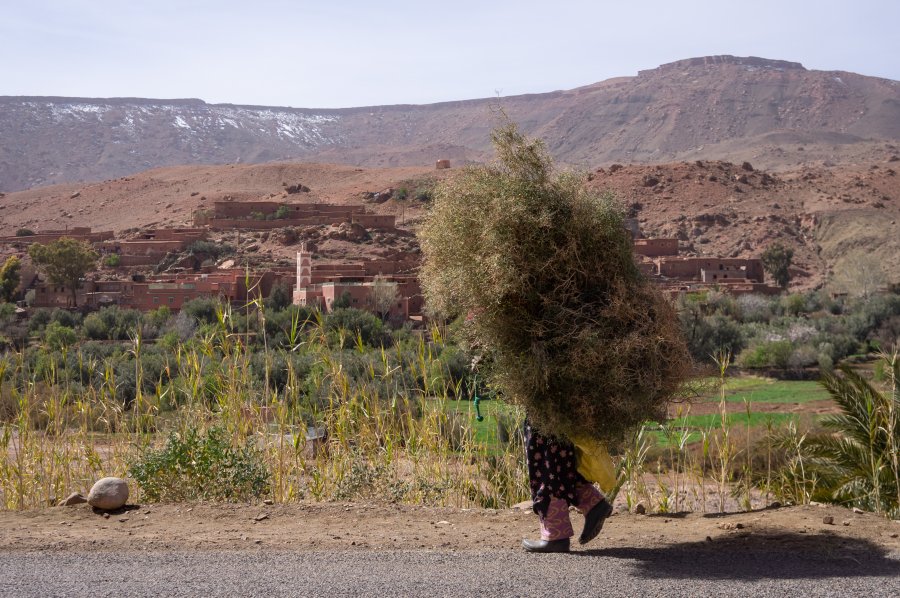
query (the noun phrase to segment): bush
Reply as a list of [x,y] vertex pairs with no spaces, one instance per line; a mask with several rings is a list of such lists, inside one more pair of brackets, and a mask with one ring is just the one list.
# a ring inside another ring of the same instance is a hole
[[244,501],[258,498],[269,491],[269,473],[259,450],[249,445],[239,448],[233,447],[225,431],[219,428],[213,428],[202,434],[194,427],[181,434],[173,433],[161,450],[146,450],[138,461],[129,468],[129,473],[137,482],[147,500],[173,502],[197,500]]
[[103,262],[106,267],[114,268],[117,267],[121,264],[121,255],[113,253],[108,255],[104,258]]
[[900,461],[898,457],[900,433],[900,418],[896,414],[896,405],[899,399],[897,382],[900,378],[900,360],[895,353],[881,357],[882,370],[888,383],[884,389],[875,386],[849,367],[841,366],[838,372],[824,375],[821,382],[839,408],[839,413],[825,415],[820,421],[826,432],[808,436],[802,444],[784,442],[784,438],[774,438],[781,449],[791,444],[788,454],[794,454],[780,473],[794,487],[801,488],[809,499],[877,512],[894,519],[900,519]]
[[285,205],[280,205],[277,209],[274,214],[274,219],[285,219],[289,216],[290,212],[289,208]]
[[783,369],[788,368],[790,358],[793,352],[792,342],[786,340],[773,341],[765,342],[752,346],[740,354],[738,361],[739,365],[746,368],[762,368],[771,367]]
[[233,252],[234,248],[228,244],[218,243],[212,241],[202,240],[196,240],[187,247],[187,252],[192,255],[200,255],[212,258],[216,258]]
[[45,329],[44,338],[48,346],[56,350],[62,350],[67,348],[74,344],[77,340],[77,334],[73,329],[55,322],[51,322]]
[[35,234],[33,230],[26,228],[20,228],[16,230],[15,235],[17,237],[32,236]]
[[690,329],[686,329],[686,338],[691,355],[697,360],[712,363],[715,356],[724,351],[736,356],[745,345],[741,327],[732,320],[721,315],[715,315],[699,318]]
[[293,296],[293,288],[288,282],[280,282],[273,287],[268,297],[263,301],[266,308],[271,310],[280,311],[285,309],[292,304]]
[[366,345],[377,347],[386,341],[383,331],[383,323],[379,318],[367,312],[351,308],[341,308],[335,310],[325,318],[325,330],[333,335],[342,329],[347,331],[350,336],[347,341],[352,344],[358,335]]
[[197,298],[183,304],[180,313],[202,324],[214,324],[218,322],[218,311],[222,308],[221,303],[218,299],[210,298]]
[[142,319],[141,311],[127,309],[122,309],[116,306],[111,306],[90,314],[84,319],[83,332],[87,338],[95,340],[126,340],[142,329],[141,323]]

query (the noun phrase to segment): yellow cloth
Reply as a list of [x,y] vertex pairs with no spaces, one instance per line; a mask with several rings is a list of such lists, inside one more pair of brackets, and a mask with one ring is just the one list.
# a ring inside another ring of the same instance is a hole
[[576,451],[576,460],[578,472],[589,481],[597,483],[604,492],[608,494],[615,489],[617,480],[616,475],[616,469],[605,445],[598,441],[591,439],[577,439],[573,441]]

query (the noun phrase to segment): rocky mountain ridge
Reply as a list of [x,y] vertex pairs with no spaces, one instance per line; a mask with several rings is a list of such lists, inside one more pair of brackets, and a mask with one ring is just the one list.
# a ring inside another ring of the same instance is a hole
[[445,157],[456,163],[489,158],[488,132],[496,121],[498,107],[533,136],[541,137],[559,162],[588,169],[613,162],[652,163],[700,159],[750,160],[762,167],[775,170],[819,163],[865,159],[879,142],[900,140],[900,82],[837,71],[811,71],[798,63],[750,57],[714,56],[675,61],[628,77],[620,77],[567,91],[421,105],[403,105],[334,109],[307,109],[209,104],[197,99],[176,100],[0,97],[0,191],[12,191],[56,183],[110,179],[156,167],[184,164],[255,163],[283,160],[324,161],[371,167],[423,166]]

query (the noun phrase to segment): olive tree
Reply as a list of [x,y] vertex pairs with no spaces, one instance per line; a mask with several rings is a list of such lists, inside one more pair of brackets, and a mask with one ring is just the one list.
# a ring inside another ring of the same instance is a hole
[[99,256],[87,242],[82,241],[67,237],[63,237],[47,244],[35,244],[29,247],[28,253],[37,268],[44,273],[52,284],[64,286],[71,292],[72,306],[77,306],[77,289],[80,281],[87,272],[95,268]]

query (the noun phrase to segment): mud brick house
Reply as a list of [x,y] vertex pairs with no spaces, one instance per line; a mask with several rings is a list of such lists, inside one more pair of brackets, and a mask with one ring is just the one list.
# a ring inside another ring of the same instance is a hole
[[[126,308],[148,311],[165,305],[173,311],[178,311],[188,301],[204,297],[218,298],[237,306],[246,305],[251,299],[268,297],[275,285],[280,283],[293,284],[293,271],[269,271],[249,274],[243,269],[229,269],[197,274],[182,274],[157,277],[151,280],[85,280],[76,293],[78,307],[97,308],[114,305]],[[40,283],[36,287],[32,307],[70,307],[71,295],[66,288]]]
[[390,230],[395,228],[395,216],[369,213],[363,205],[349,205],[290,203],[263,201],[220,201],[213,203],[211,211],[198,211],[194,213],[194,226],[206,226],[215,230],[239,229],[250,230],[265,230],[293,226],[338,225],[344,223],[355,223],[367,228]]
[[116,254],[120,256],[119,266],[124,267],[146,266],[158,264],[168,253],[182,251],[195,242],[207,238],[207,230],[203,228],[176,228],[172,229],[155,229],[144,231],[134,238],[125,240],[112,240],[103,242],[100,246],[101,252],[105,254]]
[[655,260],[657,274],[662,277],[681,280],[693,280],[708,283],[720,283],[730,280],[736,280],[754,282],[764,282],[764,272],[761,259],[716,258],[700,257],[679,257],[665,256]]
[[365,260],[349,264],[314,263],[312,253],[304,243],[297,255],[296,284],[292,300],[297,305],[316,306],[326,312],[332,311],[335,301],[346,297],[351,307],[375,313],[387,309],[387,317],[394,320],[403,321],[422,314],[424,302],[416,273],[418,265],[415,261],[380,260]]
[[647,257],[674,256],[678,255],[678,239],[674,238],[641,238],[633,240],[633,246],[635,254]]
[[85,241],[94,245],[97,245],[107,240],[114,238],[114,233],[111,231],[94,231],[89,227],[74,227],[66,229],[50,230],[39,231],[32,235],[0,237],[0,243],[30,245],[34,243],[46,244],[64,237]]
[[781,289],[767,285],[764,281],[764,270],[760,259],[723,258],[707,257],[687,257],[679,255],[678,239],[672,238],[641,238],[639,234],[633,239],[635,258],[639,268],[643,273],[664,287],[668,293],[673,294],[696,291],[715,287],[735,295],[752,293],[763,294],[778,294]]

